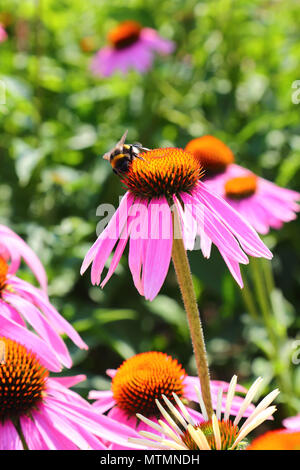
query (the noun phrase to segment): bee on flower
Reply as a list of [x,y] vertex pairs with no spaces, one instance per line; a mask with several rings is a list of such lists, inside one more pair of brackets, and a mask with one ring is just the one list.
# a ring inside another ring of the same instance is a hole
[[[104,287],[114,272],[129,240],[129,265],[136,288],[146,299],[153,300],[158,293],[166,277],[172,256],[173,239],[182,237],[186,248],[193,247],[198,233],[203,238],[202,251],[207,258],[212,242],[216,245],[233,276],[241,287],[243,286],[239,265],[249,263],[246,254],[256,257],[272,258],[271,253],[248,222],[222,198],[201,181],[203,172],[198,160],[192,153],[179,148],[135,149],[134,145],[128,147],[133,149],[133,159],[124,154],[124,142],[121,138],[121,145],[116,154],[110,152],[104,158],[117,162],[126,163],[125,171],[118,171],[118,176],[127,189],[118,209],[107,226],[85,256],[81,269],[82,275],[92,262],[91,277],[92,283]],[[106,278],[100,280],[107,260],[115,247],[115,251]],[[178,213],[179,223],[174,227],[172,205]]]

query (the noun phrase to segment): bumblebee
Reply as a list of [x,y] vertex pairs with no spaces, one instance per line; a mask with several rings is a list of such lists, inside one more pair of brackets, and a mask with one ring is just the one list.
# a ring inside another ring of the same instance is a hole
[[140,158],[138,159],[144,160],[139,154],[149,151],[150,149],[144,147],[139,143],[129,144],[125,144],[126,137],[129,130],[126,131],[120,140],[113,149],[108,152],[104,154],[103,158],[109,161],[112,167],[113,171],[117,174],[121,173],[122,174],[126,173],[129,169],[130,165],[135,158]]

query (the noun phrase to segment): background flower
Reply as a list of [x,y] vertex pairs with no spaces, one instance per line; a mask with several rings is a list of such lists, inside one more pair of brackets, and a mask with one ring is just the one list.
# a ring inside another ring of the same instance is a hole
[[0,225],[0,256],[4,259],[9,262],[8,272],[14,274],[19,268],[22,258],[35,275],[41,286],[46,293],[47,289],[47,278],[45,270],[36,254],[34,252],[20,237],[9,228],[3,225]]
[[[97,400],[92,405],[101,413],[108,412],[109,416],[118,422],[126,424],[139,431],[154,431],[148,424],[137,419],[136,414],[141,414],[157,423],[157,409],[156,400],[161,400],[162,394],[175,404],[173,397],[174,392],[186,405],[189,413],[197,423],[204,422],[203,415],[194,409],[191,402],[197,402],[199,398],[195,390],[195,386],[199,387],[199,381],[197,377],[188,376],[177,360],[161,352],[152,351],[138,354],[123,362],[117,370],[110,369],[106,372],[112,379],[110,391],[103,391],[91,390],[88,398]],[[226,382],[211,380],[212,403],[215,410],[218,405],[218,393],[221,388],[226,395],[230,385]],[[232,415],[237,415],[243,400],[240,396],[236,396],[232,401],[230,410]],[[250,402],[243,412],[243,416],[249,416],[254,409]],[[226,396],[224,394],[219,404],[221,410],[225,412],[226,404]],[[236,384],[236,391],[242,394],[246,394],[246,389]],[[111,449],[117,449],[116,445],[112,445]]]
[[[77,346],[87,350],[87,346],[83,341],[72,325],[63,318],[51,304],[44,292],[25,281],[9,273],[9,267],[6,261],[0,256],[0,325],[2,333],[5,324],[7,329],[7,336],[12,339],[21,340],[22,339],[28,324],[39,335],[44,345],[40,352],[44,360],[50,360],[55,362],[57,368],[57,360],[67,367],[71,367],[72,363],[67,347],[59,335],[63,333],[68,335]],[[46,358],[42,352],[43,350],[46,354]]]
[[152,428],[152,433],[142,431],[138,433],[147,439],[130,439],[130,441],[151,448],[181,450],[244,450],[246,443],[245,439],[247,435],[266,420],[271,417],[276,410],[276,406],[269,406],[279,393],[277,389],[265,397],[250,414],[241,426],[240,421],[262,382],[259,377],[252,385],[243,401],[240,405],[234,420],[230,419],[232,403],[235,393],[237,377],[235,375],[231,380],[227,394],[224,415],[222,419],[221,407],[222,397],[222,388],[219,389],[216,410],[216,414],[212,414],[212,419],[208,420],[207,412],[198,388],[196,386],[196,391],[203,418],[201,422],[195,421],[193,416],[177,395],[173,392],[176,408],[165,395],[161,401],[155,400],[162,415],[167,420],[167,426],[160,420],[156,423],[150,421],[139,413],[138,417]]
[[152,28],[142,27],[137,21],[128,20],[119,24],[109,32],[108,36],[109,46],[104,47],[98,51],[93,60],[91,66],[91,70],[96,74],[106,77],[112,75],[115,71],[119,70],[125,74],[130,69],[134,69],[144,74],[152,65],[155,53],[164,54],[170,54],[175,48],[175,44],[171,41],[164,39]]
[[247,450],[300,450],[300,432],[289,432],[281,429],[281,430],[270,431],[260,436],[253,440],[251,444],[247,448]]
[[104,438],[119,443],[126,447],[127,443],[127,436],[135,434],[133,430],[125,426],[95,412],[89,404],[79,395],[69,389],[72,385],[84,380],[85,376],[49,378],[48,371],[40,364],[38,356],[18,342],[1,337],[1,341],[5,346],[5,359],[0,365],[0,450],[23,450],[23,444],[16,427],[20,425],[26,444],[30,450],[60,450],[93,449],[101,450],[106,449],[105,445],[100,441]]
[[282,423],[286,429],[293,431],[292,430],[300,431],[300,412],[298,415],[291,417],[285,418]]
[[297,203],[300,199],[300,193],[279,186],[256,175],[252,172],[241,166],[234,164],[234,157],[232,152],[224,143],[212,136],[205,136],[189,141],[185,149],[192,153],[203,167],[205,183],[210,190],[220,195],[248,221],[258,233],[267,234],[271,228],[279,229],[282,228],[284,222],[289,222],[296,219],[296,214],[300,211],[300,207]]

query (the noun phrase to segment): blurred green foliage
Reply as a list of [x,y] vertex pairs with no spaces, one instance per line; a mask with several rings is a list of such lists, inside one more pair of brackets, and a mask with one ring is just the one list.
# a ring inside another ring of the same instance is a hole
[[[125,130],[129,128],[128,141],[140,141],[147,147],[175,146],[183,148],[190,139],[209,133],[221,138],[234,151],[237,161],[278,184],[300,190],[300,105],[292,104],[292,83],[300,77],[299,19],[300,5],[298,1],[253,0],[233,1],[160,0],[158,9],[156,0],[103,1],[57,0],[4,0],[0,13],[5,14],[9,39],[0,45],[1,70],[0,77],[6,88],[6,103],[0,105],[0,152],[1,158],[0,219],[23,237],[39,255],[47,270],[51,300],[65,317],[73,323],[90,347],[89,352],[78,351],[70,345],[75,364],[75,372],[87,373],[86,388],[107,387],[110,383],[104,378],[106,369],[117,367],[123,359],[142,351],[156,349],[171,353],[194,375],[195,369],[185,317],[172,266],[160,295],[151,303],[144,301],[135,290],[125,256],[105,290],[91,286],[89,273],[82,278],[79,271],[83,257],[96,236],[96,206],[105,202],[117,205],[119,196],[124,192],[119,181],[101,155],[112,147]],[[213,378],[228,380],[234,372],[245,385],[260,373],[274,386],[274,371],[261,350],[268,347],[264,326],[251,319],[243,304],[239,290],[215,249],[210,260],[204,260],[199,250],[189,255],[204,326]],[[157,58],[152,69],[144,76],[132,71],[125,77],[120,74],[104,79],[92,76],[89,67],[93,54],[105,44],[107,33],[119,20],[133,19],[158,30],[161,35],[176,42],[176,52],[170,56]],[[273,267],[277,286],[275,304],[288,320],[281,320],[291,340],[282,354],[293,379],[294,396],[284,398],[294,412],[299,407],[300,371],[290,360],[292,340],[299,338],[300,278],[299,219],[277,232],[273,231],[264,239],[274,253]],[[31,274],[24,269],[22,275],[31,280]],[[275,424],[280,424],[282,416],[279,412]]]

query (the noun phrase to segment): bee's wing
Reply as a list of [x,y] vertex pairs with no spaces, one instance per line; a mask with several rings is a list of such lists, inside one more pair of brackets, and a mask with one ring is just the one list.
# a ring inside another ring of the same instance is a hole
[[122,153],[123,148],[128,132],[128,130],[127,129],[123,135],[120,140],[113,149],[103,155],[103,159],[110,161],[110,157],[112,152],[116,150],[120,150]]
[[125,131],[125,132],[118,143],[117,142],[116,148],[118,148],[122,149],[126,139],[128,132],[128,130]]
[[136,149],[141,152],[147,152],[151,150],[148,148],[143,147],[142,144],[138,143],[134,143],[133,145],[132,143],[132,147]]
[[108,152],[103,155],[103,159],[110,161],[111,151]]

